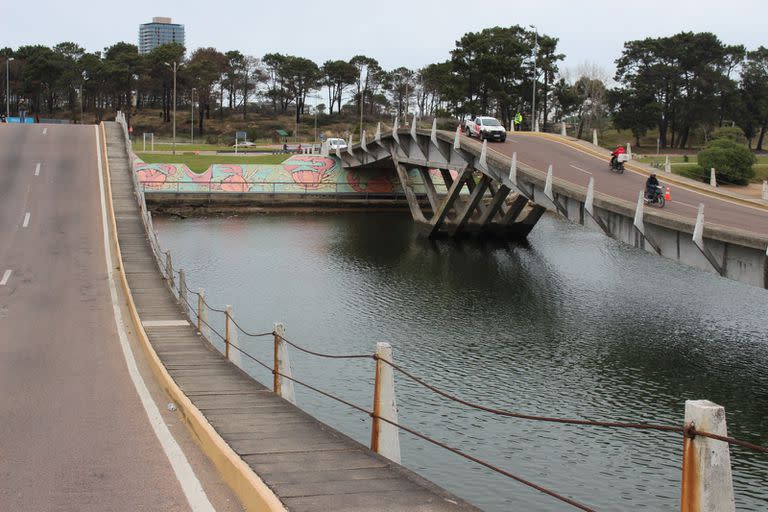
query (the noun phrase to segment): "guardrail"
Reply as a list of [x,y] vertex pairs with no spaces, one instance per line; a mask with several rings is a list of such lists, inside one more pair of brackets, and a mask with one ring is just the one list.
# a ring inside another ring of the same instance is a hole
[[[768,455],[768,447],[727,436],[724,409],[706,401],[687,401],[683,425],[542,416],[493,407],[461,398],[458,394],[440,388],[393,361],[389,344],[379,343],[375,352],[367,354],[328,354],[310,350],[295,341],[285,338],[282,323],[276,323],[272,330],[256,332],[247,330],[235,320],[231,306],[216,309],[206,301],[204,290],[190,291],[184,269],[174,269],[171,252],[162,250],[143,201],[143,192],[134,175],[134,182],[150,244],[160,271],[188,318],[209,341],[214,335],[224,343],[224,356],[231,361],[233,353],[239,354],[273,374],[273,391],[291,402],[296,402],[293,386],[295,384],[349,407],[371,418],[371,449],[399,462],[399,443],[396,432],[403,431],[581,510],[594,511],[591,507],[524,478],[399,422],[394,397],[394,374],[399,375],[448,400],[468,408],[501,417],[595,428],[638,430],[642,432],[659,432],[682,436],[682,473],[681,510],[685,512],[734,510],[729,447],[734,446]],[[373,408],[369,409],[344,399],[328,391],[293,377],[287,346],[317,358],[369,360],[375,362]],[[273,360],[268,363],[249,353],[238,341],[238,333],[253,339],[272,338]],[[220,333],[208,320],[208,312],[224,315],[225,333]],[[196,297],[196,305],[189,301],[189,295]]]

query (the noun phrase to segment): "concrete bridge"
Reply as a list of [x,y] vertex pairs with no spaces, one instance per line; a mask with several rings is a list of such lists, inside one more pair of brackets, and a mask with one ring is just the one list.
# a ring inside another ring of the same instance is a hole
[[[660,178],[672,187],[673,201],[663,210],[644,207],[642,199],[645,178],[651,171],[635,165],[629,165],[630,172],[620,175],[608,171],[608,152],[574,139],[546,134],[512,134],[506,142],[489,146],[451,132],[418,129],[415,120],[409,129],[397,127],[383,134],[380,125],[371,141],[363,132],[362,141],[336,153],[345,168],[374,169],[385,168],[397,173],[407,197],[412,217],[429,236],[493,235],[526,236],[546,210],[550,210],[572,221],[629,244],[700,269],[756,286],[768,288],[768,207],[761,202],[723,193],[704,185],[669,174]],[[420,205],[407,171],[417,168],[426,187],[429,204],[427,211]],[[439,169],[447,193],[439,194],[428,169]]]

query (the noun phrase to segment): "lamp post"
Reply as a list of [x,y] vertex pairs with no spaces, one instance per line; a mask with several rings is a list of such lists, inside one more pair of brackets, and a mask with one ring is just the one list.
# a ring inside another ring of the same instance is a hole
[[172,133],[172,154],[176,155],[176,106],[177,101],[176,90],[177,66],[177,63],[175,60],[172,65],[166,62],[165,65],[173,68],[173,110]]
[[535,41],[534,39],[533,58],[533,74],[532,78],[533,84],[532,103],[531,130],[533,132],[535,128],[536,118],[536,108],[535,104],[536,100],[536,69],[537,47],[538,44],[537,39],[537,28],[533,24],[529,26],[534,29],[534,33]]
[[191,144],[195,143],[194,142],[194,97],[196,90],[196,88],[192,88],[191,93],[191,121],[190,134]]
[[360,128],[359,137],[362,142],[363,120],[364,98],[365,89],[363,83],[363,71],[361,66],[360,81],[361,86],[360,89],[360,99],[359,103],[360,107]]
[[6,119],[10,117],[9,98],[10,100],[9,91],[9,63],[15,59],[12,57],[7,57],[6,60]]

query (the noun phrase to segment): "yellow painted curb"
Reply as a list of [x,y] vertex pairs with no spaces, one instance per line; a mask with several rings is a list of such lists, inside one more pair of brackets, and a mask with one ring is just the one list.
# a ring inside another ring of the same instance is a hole
[[223,479],[237,495],[247,510],[261,512],[288,512],[279,499],[213,428],[205,417],[178,386],[165,368],[151,344],[140,320],[124,270],[124,266],[117,236],[117,229],[113,203],[104,122],[99,124],[101,129],[107,201],[110,224],[110,237],[119,265],[118,269],[122,286],[126,296],[128,308],[141,344],[154,374],[165,391],[176,404],[186,423],[204,452],[215,465]]
[[[764,205],[755,201],[732,196],[720,193],[716,191],[707,189],[702,186],[680,180],[676,175],[663,173],[664,180],[672,182],[679,186],[698,193],[714,198],[742,206],[748,207],[763,211],[768,210],[768,205]],[[608,161],[608,158],[603,154],[562,136],[554,134],[538,132],[515,132],[514,135],[521,135],[545,138],[568,146],[583,153]],[[647,176],[652,172],[633,164],[629,164],[625,166],[633,171]]]

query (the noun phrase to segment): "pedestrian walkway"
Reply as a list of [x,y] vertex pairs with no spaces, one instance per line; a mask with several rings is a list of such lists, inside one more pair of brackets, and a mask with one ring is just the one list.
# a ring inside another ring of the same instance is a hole
[[152,345],[173,379],[191,401],[205,416],[218,433],[292,512],[349,511],[405,512],[458,511],[473,511],[477,509],[405,468],[382,457],[350,438],[313,418],[255,381],[227,360],[214,348],[200,337],[194,327],[188,322],[162,277],[146,235],[134,194],[131,173],[121,126],[107,122],[106,126],[113,199],[124,268],[139,315]]

